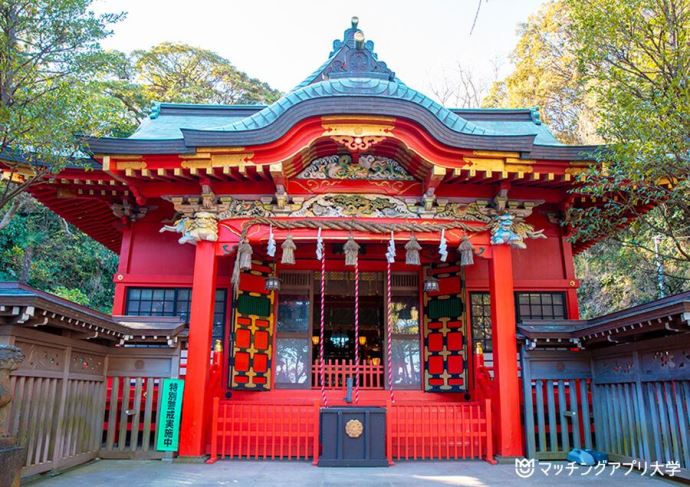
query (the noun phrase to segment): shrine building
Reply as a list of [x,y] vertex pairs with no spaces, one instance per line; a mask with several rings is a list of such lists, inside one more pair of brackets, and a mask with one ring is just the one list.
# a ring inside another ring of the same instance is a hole
[[[284,456],[287,450],[319,455],[319,439],[311,436],[314,412],[358,408],[384,414],[389,429],[386,448],[389,458],[411,458],[429,448],[447,458],[517,457],[525,454],[517,338],[518,323],[536,320],[578,320],[578,304],[573,255],[594,242],[570,243],[563,217],[569,207],[598,204],[575,193],[577,175],[593,162],[595,147],[560,144],[535,109],[460,109],[445,107],[406,84],[381,60],[354,20],[321,66],[272,105],[208,105],[159,103],[130,138],[87,138],[93,161],[91,170],[70,167],[31,191],[43,204],[119,255],[112,317],[181,316],[188,324],[179,455],[191,457]],[[361,424],[347,422],[347,441],[362,433]],[[129,346],[127,333],[119,345]]]

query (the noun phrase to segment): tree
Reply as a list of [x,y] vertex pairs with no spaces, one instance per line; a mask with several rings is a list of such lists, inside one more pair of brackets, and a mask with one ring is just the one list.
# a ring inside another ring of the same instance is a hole
[[[598,155],[600,165],[589,170],[583,177],[580,192],[604,202],[602,206],[571,210],[568,215],[569,222],[576,230],[574,239],[591,239],[613,234],[619,228],[634,222],[634,233],[624,240],[624,245],[637,247],[642,254],[654,255],[653,238],[661,238],[660,257],[680,269],[676,277],[688,277],[690,266],[690,118],[690,0],[566,0],[572,19],[572,35],[577,41],[574,52],[579,74],[598,100],[596,111],[599,121],[599,133],[607,145]],[[647,213],[656,204],[656,209]]]
[[25,193],[19,196],[28,200],[5,228],[0,231],[0,280],[16,280],[74,301],[107,312],[111,309],[114,285],[112,278],[117,268],[118,256],[90,238],[56,215]]
[[268,84],[250,77],[245,73],[238,70],[226,59],[211,51],[187,45],[166,42],[155,46],[146,51],[133,51],[131,58],[133,69],[134,81],[142,86],[149,99],[160,101],[221,104],[262,103],[271,103],[279,98],[280,92],[271,88]]
[[105,61],[98,42],[110,34],[108,27],[123,16],[116,14],[96,15],[88,9],[93,0],[0,0],[0,154],[3,170],[0,186],[0,209],[7,207],[0,225],[7,225],[24,200],[17,198],[20,194],[52,173],[56,173],[68,163],[79,163],[83,158],[76,135],[82,133],[102,134],[102,110],[107,108],[93,102],[98,95],[92,78]]
[[484,107],[503,108],[519,108],[539,106],[542,120],[552,129],[557,137],[564,143],[579,143],[596,141],[592,109],[594,102],[575,68],[575,58],[573,40],[569,34],[571,20],[567,9],[561,1],[551,1],[546,4],[524,24],[519,29],[520,38],[516,47],[511,55],[515,70],[503,80],[494,82],[482,103]]
[[[7,92],[18,91],[2,107],[0,114],[0,135],[5,134],[0,167],[8,168],[0,189],[0,273],[0,280],[17,280],[66,298],[107,312],[111,308],[113,288],[112,276],[117,268],[117,256],[38,203],[26,190],[69,164],[79,163],[82,156],[76,135],[83,133],[124,137],[130,135],[147,115],[153,101],[212,103],[269,103],[279,96],[279,92],[235,69],[229,61],[212,52],[188,46],[165,44],[129,55],[115,51],[105,52],[98,48],[97,41],[107,34],[106,25],[120,16],[95,17],[87,11],[89,1],[48,1],[5,4],[6,0],[0,0],[0,21],[7,36],[16,38],[11,50],[6,44],[0,47],[2,66],[16,66],[13,72],[0,71],[0,80]],[[31,68],[21,64],[38,56]],[[32,39],[30,47],[22,44]]]
[[[664,106],[659,114],[650,113],[649,102],[639,98],[635,101],[612,95],[622,88],[634,93],[641,90],[639,82],[632,79],[621,79],[610,62],[628,56],[638,63],[646,47],[631,48],[665,38],[661,31],[653,34],[666,6],[676,12],[665,24],[688,33],[681,14],[688,2],[592,1],[559,0],[549,2],[520,29],[521,36],[512,57],[516,69],[505,79],[495,83],[482,104],[493,107],[511,107],[540,106],[542,117],[561,141],[572,143],[588,143],[627,144],[635,140],[659,147],[666,142],[666,123],[677,125],[671,132],[671,140],[677,141],[680,133],[690,134],[681,119],[687,116],[687,103],[682,95]],[[597,245],[576,257],[576,267],[582,282],[579,292],[582,316],[590,317],[653,299],[660,294],[658,276],[662,276],[664,293],[675,293],[689,288],[690,265],[678,246],[689,245],[687,226],[686,200],[681,189],[688,171],[682,167],[675,167],[676,185],[673,191],[683,203],[677,204],[667,197],[669,189],[658,186],[668,168],[655,157],[640,159],[634,156],[635,165],[624,162],[631,159],[623,153],[601,154],[601,163],[582,177],[588,186],[577,190],[598,196],[598,202],[607,197],[612,209],[573,211],[567,217],[576,230],[574,238],[601,240]],[[646,177],[649,184],[642,184],[639,176],[633,184],[626,173],[641,164],[655,175]],[[674,108],[677,115],[659,125],[656,119]],[[664,53],[668,63],[682,65],[684,56],[676,52],[674,62]],[[634,185],[641,189],[634,198],[622,199]],[[660,8],[644,11],[643,4],[655,4]],[[625,55],[616,44],[625,45],[630,49]],[[675,84],[687,86],[680,75]],[[654,238],[659,242],[659,252],[655,253]],[[678,42],[688,34],[676,34]],[[612,193],[621,188],[627,189],[622,193]],[[655,203],[656,208],[644,214]],[[670,238],[671,230],[678,238]]]

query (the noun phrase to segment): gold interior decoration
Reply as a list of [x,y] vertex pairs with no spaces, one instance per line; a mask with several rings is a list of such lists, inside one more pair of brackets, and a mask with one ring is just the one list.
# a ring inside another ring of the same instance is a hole
[[358,438],[362,435],[364,428],[362,422],[356,419],[351,419],[346,423],[345,427],[345,431],[347,435],[351,438]]

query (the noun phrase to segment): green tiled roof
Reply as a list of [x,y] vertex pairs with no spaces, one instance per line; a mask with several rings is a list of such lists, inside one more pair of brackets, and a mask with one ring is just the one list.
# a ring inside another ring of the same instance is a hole
[[475,120],[472,123],[490,131],[508,135],[537,135],[533,143],[541,145],[562,145],[556,138],[547,126],[529,121]]
[[211,115],[203,116],[167,115],[154,118],[149,118],[145,119],[136,131],[130,138],[137,139],[178,139],[182,138],[181,128],[189,129],[210,130],[225,125],[230,121],[240,120],[244,117],[215,116]]
[[320,98],[356,96],[378,98],[388,98],[408,101],[424,107],[450,129],[460,133],[473,134],[492,135],[489,130],[477,126],[462,118],[425,95],[397,81],[389,81],[381,79],[363,78],[336,78],[310,84],[287,94],[271,105],[251,116],[219,128],[218,130],[238,131],[253,130],[261,128],[272,123],[290,108],[304,101]]
[[343,40],[335,40],[328,60],[291,91],[269,106],[255,105],[203,105],[166,103],[155,105],[149,118],[144,121],[130,139],[141,140],[183,140],[182,129],[205,131],[242,133],[261,129],[274,123],[290,109],[310,100],[344,99],[348,97],[369,98],[373,101],[395,100],[411,103],[423,108],[449,129],[458,134],[488,136],[536,136],[534,143],[542,145],[560,145],[548,128],[540,123],[538,110],[517,110],[486,109],[464,110],[449,109],[416,90],[405,85],[375,54],[373,41],[364,41],[364,35],[358,27],[358,20],[354,17],[351,27],[344,31]]

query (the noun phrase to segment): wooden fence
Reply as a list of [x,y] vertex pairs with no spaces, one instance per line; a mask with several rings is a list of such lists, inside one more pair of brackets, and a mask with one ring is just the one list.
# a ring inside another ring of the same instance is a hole
[[[312,460],[316,463],[319,456],[320,401],[309,403],[261,403],[233,401],[214,398],[213,410],[210,463],[222,458]],[[388,404],[386,419],[386,450],[390,463],[394,460],[481,459],[494,462],[490,400],[484,402],[444,403],[421,402]]]
[[157,458],[163,455],[155,451],[154,446],[157,414],[160,404],[159,390],[161,379],[152,378],[110,377],[108,383],[107,399],[103,429],[106,433],[106,440],[101,449],[101,455],[105,458]]
[[690,438],[687,425],[690,420],[690,381],[645,382],[639,389],[634,383],[596,385],[597,406],[606,410],[596,411],[602,416],[599,446],[604,450],[635,459],[647,459],[665,464],[677,460],[684,469],[690,467]]
[[437,460],[482,459],[494,463],[491,410],[491,400],[481,402],[439,402],[397,403],[388,407],[387,422],[389,441],[389,457],[393,460]]
[[592,352],[593,398],[597,436],[597,448],[607,451],[615,460],[666,464],[670,462],[677,462],[681,470],[676,476],[690,481],[690,345],[671,337],[646,343],[622,345],[607,354]]
[[[326,389],[342,389],[346,387],[347,383],[347,378],[353,377],[357,374],[356,367],[353,360],[336,359],[324,362],[324,381]],[[384,374],[382,365],[364,364],[359,364],[359,385],[360,389],[384,389]],[[312,389],[318,389],[321,387],[321,375],[320,364],[318,361],[312,364]]]
[[26,447],[26,459],[22,477],[77,465],[99,456],[105,458],[155,458],[161,455],[152,448],[155,429],[156,393],[160,377],[175,377],[179,368],[179,349],[134,348],[114,349],[30,329],[7,326],[0,329],[0,342],[12,344],[20,348],[25,357],[19,368],[11,373],[11,386],[14,391],[10,414],[11,434],[16,435],[21,446]]
[[164,378],[174,378],[178,376],[179,368],[179,351],[168,349],[142,348],[131,348],[112,351],[108,358],[106,402],[103,415],[104,421],[103,428],[104,436],[98,455],[103,458],[125,458],[152,459],[164,457],[164,453],[156,451],[154,446],[158,411],[160,404],[159,389]]
[[242,402],[221,400],[216,397],[213,404],[213,414],[210,463],[220,458],[272,459],[318,459],[320,409],[318,401],[311,403],[266,403]]
[[522,351],[525,430],[528,457],[540,459],[564,459],[571,448],[593,448],[608,453],[611,460],[642,465],[657,462],[664,464],[677,462],[681,470],[675,477],[690,479],[690,347],[681,341],[669,337],[586,352],[556,351]]
[[532,380],[525,399],[525,429],[533,434],[528,436],[528,450],[532,451],[534,456],[541,459],[563,459],[572,448],[593,448],[593,417],[591,409],[591,379],[581,379],[561,380],[555,379],[538,379]]
[[100,399],[103,395],[103,385],[101,380],[83,380],[71,378],[42,377],[29,375],[25,372],[11,377],[11,386],[14,391],[11,420],[11,431],[18,439],[20,445],[26,447],[27,453],[23,475],[30,475],[58,468],[64,468],[90,460],[98,450],[102,404]]

